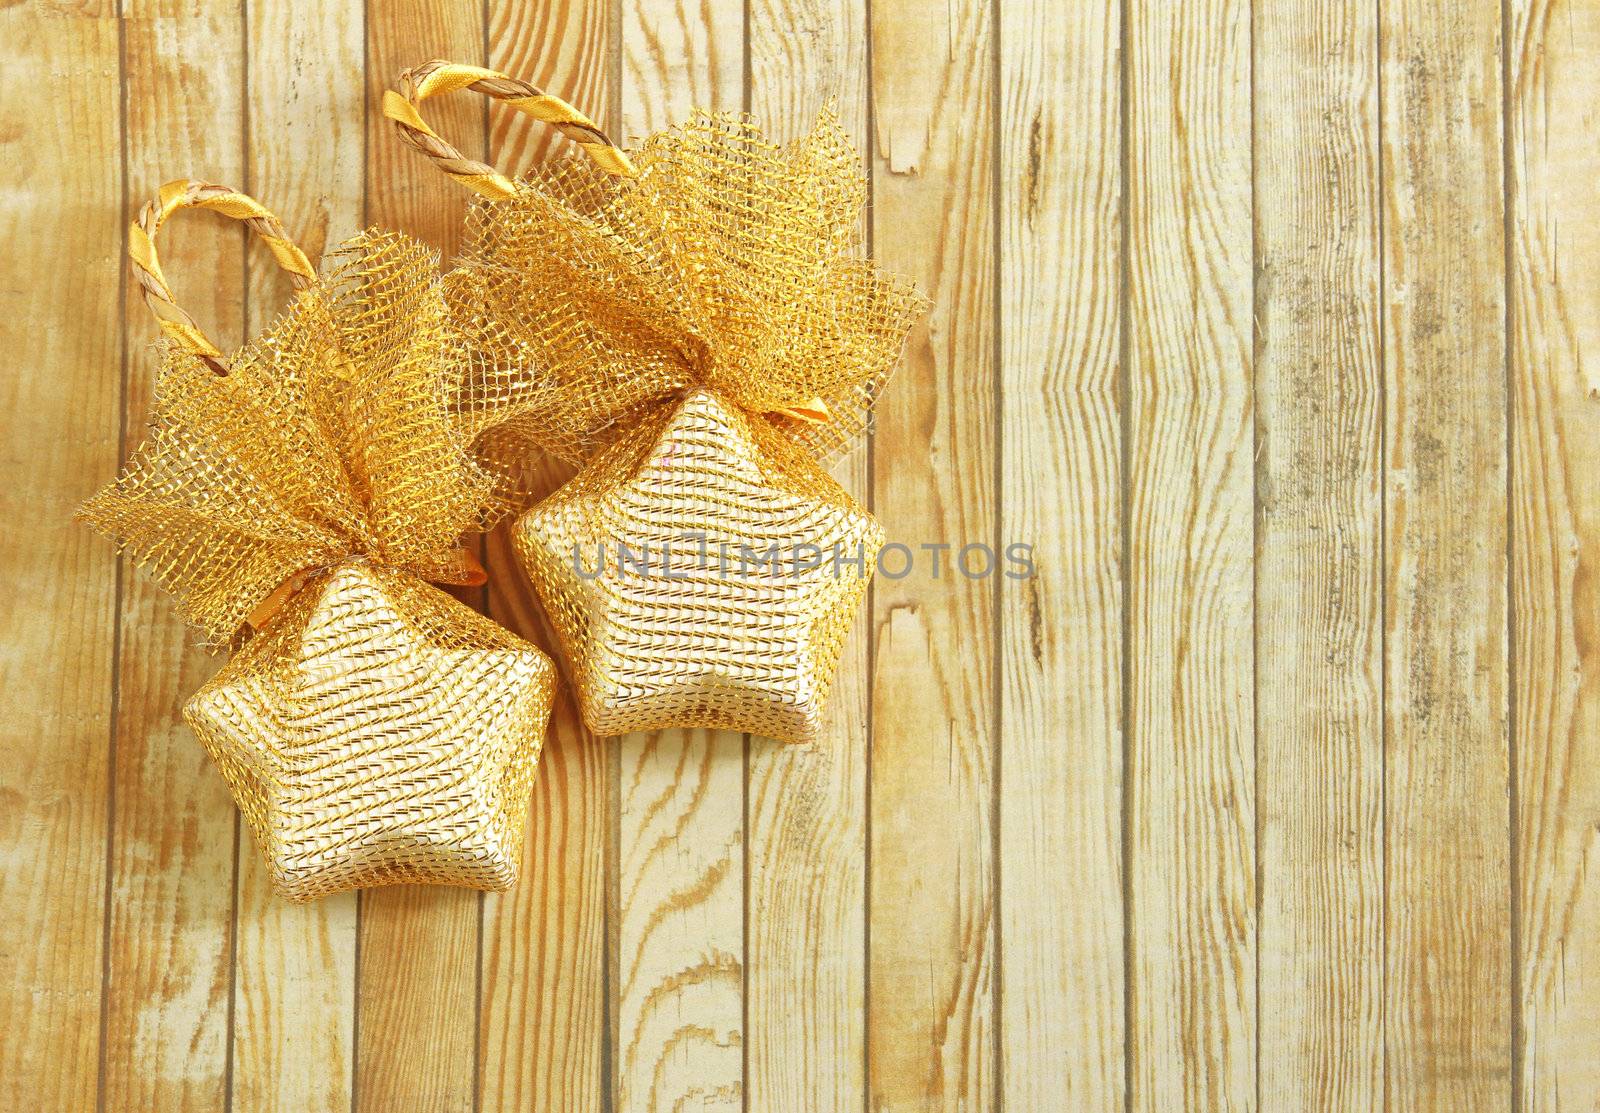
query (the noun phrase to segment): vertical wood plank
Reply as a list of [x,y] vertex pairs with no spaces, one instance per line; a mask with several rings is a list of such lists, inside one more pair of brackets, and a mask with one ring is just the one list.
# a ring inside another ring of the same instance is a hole
[[[846,641],[821,738],[813,747],[789,746],[754,737],[750,742],[747,785],[746,1014],[747,1109],[752,1113],[784,1113],[795,1109],[863,1110],[865,1099],[865,920],[866,786],[869,741],[867,623],[863,619]],[[842,124],[864,151],[867,143],[866,80],[867,5],[864,0],[755,0],[749,6],[750,110],[776,140],[805,134],[828,99],[835,97]],[[830,469],[846,488],[866,498],[868,449],[861,443]]]
[[682,1108],[734,1111],[742,1107],[742,736],[725,732],[666,731],[654,734],[624,736],[620,748],[619,914],[615,1057],[615,1108],[621,1113],[665,1113]]
[[[488,66],[559,95],[597,121],[606,122],[617,108],[615,52],[621,46],[614,41],[612,0],[567,0],[535,5],[508,0],[488,0]],[[517,174],[545,159],[570,154],[570,144],[553,129],[521,113],[502,109],[490,112],[488,139],[489,161],[509,174]]]
[[[604,1072],[607,1033],[606,961],[607,868],[610,810],[608,746],[585,731],[566,691],[559,695],[535,784],[522,878],[512,893],[486,895],[480,1027],[480,1109],[548,1110],[552,1113],[600,1113],[610,1084]],[[517,584],[491,589],[490,610],[497,620],[546,647],[555,642],[539,632],[543,624],[524,604]],[[490,567],[514,567],[512,550],[495,538]]]
[[1513,718],[1519,806],[1516,824],[1518,963],[1520,1038],[1517,1099],[1524,1113],[1574,1113],[1600,1108],[1600,1060],[1593,1041],[1600,1024],[1600,798],[1600,599],[1594,573],[1600,558],[1600,400],[1600,238],[1593,216],[1594,182],[1600,178],[1600,153],[1593,142],[1594,90],[1600,78],[1600,6],[1568,0],[1518,0],[1510,6],[1508,121],[1512,348],[1511,353]]
[[[604,1072],[606,1024],[607,864],[611,826],[609,744],[585,731],[563,683],[540,760],[519,883],[512,892],[485,896],[480,1019],[479,1108],[565,1113],[601,1113],[609,1084]],[[616,104],[609,0],[573,0],[545,5],[490,0],[488,65],[560,96],[598,120],[606,120]],[[489,538],[486,563],[490,573],[489,614],[542,646],[555,645],[505,530]],[[490,115],[489,162],[513,174],[546,157],[570,154],[548,126],[498,107]],[[553,490],[571,471],[542,462],[539,490]]]
[[1258,254],[1256,381],[1259,442],[1257,473],[1257,717],[1261,897],[1259,1057],[1263,1109],[1332,1112],[1382,1108],[1383,868],[1381,349],[1380,335],[1376,6],[1365,0],[1301,0],[1258,7],[1255,16],[1255,92],[1256,234]]
[[[617,970],[615,990],[615,1110],[620,1113],[742,1109],[743,1102],[743,1037],[744,737],[732,732],[668,731],[623,736],[616,751],[619,781]],[[623,6],[621,128],[628,143],[685,118],[693,108],[736,109],[744,107],[744,10],[742,0],[645,0]]]
[[[234,991],[234,1058],[232,1106],[241,1113],[297,1113],[350,1109],[355,1053],[356,895],[344,893],[307,905],[293,905],[275,896],[253,840],[245,831],[240,840]],[[281,217],[288,231],[313,259],[360,228],[363,202],[364,86],[361,0],[248,0],[249,144],[247,187]],[[289,305],[292,292],[285,275],[263,254],[253,251],[249,259],[249,316],[252,335],[265,327]]]
[[[445,177],[434,164],[400,142],[379,108],[384,91],[395,88],[400,72],[434,58],[482,65],[485,49],[484,9],[480,0],[369,0],[366,11],[366,223],[404,231],[441,248],[448,258],[458,247],[470,192]],[[482,159],[489,105],[484,97],[465,93],[431,100],[426,110],[429,124],[469,157]]]
[[[181,706],[217,666],[175,614],[171,600],[144,571],[128,566],[122,581],[111,844],[112,887],[103,1105],[108,1109],[202,1110],[214,1108],[216,1095],[225,1089],[228,1067],[237,812],[226,786],[181,718]],[[243,181],[244,77],[241,7],[237,0],[210,0],[196,4],[142,0],[123,4],[128,220],[171,178],[193,176],[238,185]],[[182,302],[225,350],[240,343],[244,322],[242,238],[238,226],[200,214],[172,222],[162,235],[162,256]],[[124,443],[130,450],[142,440],[160,355],[155,322],[139,298],[129,298],[124,325],[126,349]]]
[[[911,336],[904,365],[880,401],[873,477],[874,505],[891,541],[911,547],[919,568],[899,579],[880,575],[874,582],[875,671],[873,675],[869,921],[869,1090],[873,1111],[945,1110],[978,1113],[994,1108],[996,1044],[993,772],[995,756],[995,583],[963,575],[956,566],[962,546],[995,543],[994,160],[991,4],[964,0],[932,9],[909,0],[873,0],[871,85],[875,122],[873,234],[881,265],[916,277],[935,304]],[[932,554],[919,546],[951,544],[941,576],[932,575]]]
[[1128,444],[1129,801],[1131,1110],[1219,1112],[1253,1108],[1256,1094],[1253,638],[1252,228],[1250,126],[1250,9],[1239,0],[1132,0],[1128,8]]
[[[465,889],[409,885],[370,890],[361,895],[358,916],[359,955],[357,982],[356,1112],[386,1113],[394,1109],[469,1110],[476,1100],[481,894]],[[482,64],[485,32],[482,0],[368,0],[366,12],[367,108],[366,221],[410,233],[450,253],[457,247],[468,193],[398,141],[376,106],[404,69],[435,57]],[[462,94],[431,108],[429,121],[470,157],[483,157],[486,106],[482,98]]]
[[1031,545],[1035,576],[1002,582],[1000,621],[1002,675],[999,840],[1002,961],[1000,1093],[1003,1108],[1120,1112],[1124,1098],[1124,914],[1122,888],[1122,444],[1120,416],[1122,203],[1119,6],[1095,4],[1072,7],[1042,2],[999,5],[1000,311],[1002,427],[1001,536],[1006,544]]
[[0,90],[18,114],[0,136],[7,163],[6,204],[0,207],[0,240],[7,244],[11,277],[0,289],[0,340],[16,364],[0,381],[0,508],[10,526],[0,533],[0,808],[0,945],[6,973],[0,980],[0,1009],[7,1031],[0,1043],[0,1106],[52,1112],[95,1108],[97,1093],[106,899],[106,849],[117,561],[112,545],[71,520],[68,512],[113,475],[118,463],[120,332],[118,309],[123,280],[122,175],[117,11],[110,3],[85,3],[69,9],[15,4],[0,10],[0,35],[9,45]]
[[1393,1112],[1505,1108],[1510,1104],[1510,1065],[1506,549],[1506,372],[1501,131],[1501,17],[1498,4],[1442,8],[1419,0],[1395,0],[1382,10],[1385,313],[1387,601],[1386,700],[1386,1017],[1387,1107]]

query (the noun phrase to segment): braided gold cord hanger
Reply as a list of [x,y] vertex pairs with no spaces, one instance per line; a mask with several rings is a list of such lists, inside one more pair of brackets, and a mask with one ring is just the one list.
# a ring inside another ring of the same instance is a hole
[[142,294],[164,333],[182,349],[202,359],[219,374],[227,374],[222,352],[205,334],[190,314],[178,305],[159,262],[154,239],[165,221],[180,208],[204,208],[242,222],[265,243],[280,266],[289,273],[297,290],[316,281],[315,269],[303,252],[292,242],[278,218],[252,197],[218,184],[181,178],[162,185],[157,198],[146,205],[129,232],[129,256]]
[[549,125],[583,149],[604,172],[621,177],[633,177],[637,173],[629,157],[608,138],[594,122],[564,100],[500,72],[481,67],[434,60],[404,72],[399,81],[400,91],[386,91],[383,102],[383,114],[393,121],[402,139],[434,162],[448,175],[488,199],[503,200],[514,194],[513,182],[493,167],[471,159],[438,135],[421,117],[419,107],[426,98],[462,89],[472,89]]

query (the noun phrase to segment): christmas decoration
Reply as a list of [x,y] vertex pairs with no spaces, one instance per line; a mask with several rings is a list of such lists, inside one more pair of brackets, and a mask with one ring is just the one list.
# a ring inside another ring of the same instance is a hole
[[[348,888],[400,882],[431,882],[500,890],[515,882],[533,774],[552,700],[554,668],[543,654],[428,583],[480,584],[484,574],[461,537],[492,525],[494,477],[471,458],[448,405],[462,370],[433,253],[403,236],[368,231],[338,247],[321,279],[259,202],[223,187],[181,180],[167,185],[131,231],[130,252],[139,284],[168,338],[147,437],[117,479],[84,505],[82,517],[112,536],[178,600],[180,613],[214,645],[233,644],[233,657],[184,707],[184,715],[226,779],[283,896],[300,901]],[[154,248],[155,234],[173,211],[201,207],[247,222],[301,287],[293,306],[263,334],[227,358],[174,301]]]
[[[588,725],[599,734],[677,726],[737,729],[799,742],[814,740],[845,632],[864,594],[883,537],[880,526],[820,466],[865,431],[869,411],[924,303],[907,282],[882,273],[860,255],[864,186],[859,156],[828,111],[808,135],[783,147],[769,142],[748,119],[701,113],[624,154],[572,106],[493,70],[434,62],[407,73],[384,106],[406,140],[475,192],[464,258],[447,279],[448,299],[473,356],[456,402],[465,428],[515,499],[526,461],[541,449],[582,466],[573,480],[516,522],[516,544],[556,630]],[[425,124],[417,107],[430,96],[469,87],[558,127],[591,157],[566,159],[515,182],[457,152]]]

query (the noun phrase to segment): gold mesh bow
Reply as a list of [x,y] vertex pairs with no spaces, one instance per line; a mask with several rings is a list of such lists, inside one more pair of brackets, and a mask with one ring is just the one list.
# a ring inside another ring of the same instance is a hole
[[[342,245],[321,280],[260,203],[219,186],[179,181],[165,186],[130,234],[130,254],[141,286],[169,339],[147,438],[115,481],[87,502],[81,516],[114,537],[177,598],[182,615],[217,645],[233,639],[247,620],[259,629],[184,707],[184,715],[226,779],[282,895],[299,901],[348,888],[405,881],[505,888],[516,876],[529,789],[553,695],[553,666],[543,654],[425,582],[481,582],[481,571],[460,546],[461,535],[490,524],[495,478],[473,461],[450,411],[451,388],[460,375],[433,252],[402,236],[368,232]],[[270,329],[227,359],[173,300],[155,250],[155,234],[168,215],[183,207],[207,208],[244,221],[265,238],[302,287],[292,307]]]
[[[142,288],[169,338],[147,438],[118,478],[84,505],[82,517],[114,537],[177,598],[181,614],[216,644],[226,643],[257,607],[298,574],[358,556],[441,582],[465,582],[475,575],[461,561],[461,534],[486,526],[494,478],[469,457],[449,411],[450,390],[461,371],[452,358],[435,253],[404,236],[368,231],[334,250],[330,271],[320,281],[257,202],[220,186],[180,181],[165,187],[130,234],[131,256]],[[186,204],[265,223],[279,259],[293,258],[302,287],[290,311],[227,362],[187,315],[175,306],[155,254],[154,234],[167,215]]]
[[[566,159],[514,183],[496,174],[494,186],[480,186],[492,168],[459,162],[452,147],[442,152],[416,110],[423,97],[448,88],[482,88],[453,75],[454,70],[509,83],[506,76],[436,61],[407,74],[385,105],[404,139],[483,196],[471,209],[464,259],[447,280],[448,295],[475,355],[460,399],[470,433],[492,430],[490,457],[507,462],[537,447],[573,462],[584,459],[648,410],[706,388],[751,413],[768,415],[783,433],[824,459],[848,445],[865,429],[870,408],[925,303],[908,281],[882,272],[862,256],[860,216],[866,193],[858,155],[830,109],[823,112],[809,134],[784,146],[770,142],[751,121],[733,115],[698,113],[680,126],[652,136],[629,160],[584,120],[587,159]],[[524,110],[537,89],[523,94],[512,100]]]

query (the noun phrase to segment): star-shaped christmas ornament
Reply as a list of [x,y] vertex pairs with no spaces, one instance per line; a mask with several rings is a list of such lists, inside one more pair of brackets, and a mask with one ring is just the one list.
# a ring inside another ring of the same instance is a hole
[[675,727],[733,729],[801,743],[814,741],[846,632],[865,591],[884,537],[880,526],[797,444],[768,421],[703,390],[695,390],[599,452],[568,484],[517,520],[516,547],[562,644],[585,721],[599,735]]
[[262,633],[244,645],[184,709],[185,716],[222,771],[269,865],[275,886],[289,899],[306,900],[346,889],[401,882],[456,884],[486,889],[507,889],[516,878],[532,780],[553,695],[554,668],[543,653],[411,574],[355,559],[332,568],[291,598]]

